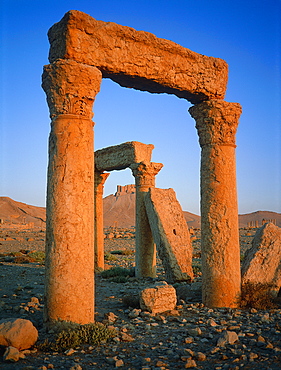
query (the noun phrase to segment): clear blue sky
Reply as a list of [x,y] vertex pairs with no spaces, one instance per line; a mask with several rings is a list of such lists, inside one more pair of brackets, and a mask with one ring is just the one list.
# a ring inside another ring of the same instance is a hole
[[[246,213],[258,210],[281,211],[281,79],[280,74],[281,56],[281,0],[211,0],[127,0],[123,1],[61,0],[0,0],[0,196],[8,196],[18,201],[41,206],[45,206],[47,154],[47,146],[50,127],[49,114],[41,84],[42,65],[48,64],[48,48],[47,31],[54,23],[59,21],[68,10],[75,9],[85,12],[98,20],[109,21],[153,33],[158,37],[168,39],[199,53],[224,59],[229,65],[229,80],[226,101],[240,103],[243,108],[237,135],[237,172],[239,213]],[[184,210],[199,214],[199,183],[200,149],[194,121],[187,111],[190,105],[187,101],[166,94],[158,95],[122,88],[109,80],[104,80],[94,106],[95,136],[95,149],[133,140],[155,144],[152,161],[165,164],[157,177],[156,186],[162,188],[174,188]],[[111,173],[105,187],[105,196],[115,192],[117,184],[123,185],[135,182],[129,170]]]

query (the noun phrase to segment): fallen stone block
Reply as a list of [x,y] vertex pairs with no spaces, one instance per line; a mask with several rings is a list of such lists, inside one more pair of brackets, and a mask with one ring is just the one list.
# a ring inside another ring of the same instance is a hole
[[151,188],[145,198],[145,205],[148,218],[154,241],[155,241],[159,255],[162,261],[166,276],[168,282],[189,281],[193,279],[192,258],[192,246],[189,231],[180,205],[176,198],[176,195],[173,189],[163,189]]
[[272,223],[267,223],[257,230],[252,242],[252,246],[246,253],[241,267],[242,281],[243,285],[248,282],[254,283],[271,284],[276,286],[276,289],[280,288],[281,284],[281,228],[280,228]]
[[177,300],[175,287],[169,285],[165,282],[161,282],[153,287],[142,290],[140,294],[140,306],[142,310],[148,311],[152,313],[161,313],[167,311],[173,310],[175,308]]

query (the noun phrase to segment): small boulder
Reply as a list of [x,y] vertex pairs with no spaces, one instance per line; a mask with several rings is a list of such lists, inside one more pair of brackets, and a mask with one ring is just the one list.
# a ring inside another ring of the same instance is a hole
[[19,350],[27,349],[33,346],[37,340],[38,336],[38,331],[34,326],[31,321],[23,319],[17,319],[12,318],[0,320],[0,344],[7,347],[11,346],[16,348]]
[[175,288],[171,285],[169,285],[165,282],[161,282],[151,288],[147,288],[141,291],[140,296],[140,306],[142,310],[148,311],[152,313],[159,313],[172,310],[175,308],[177,300],[176,292]]

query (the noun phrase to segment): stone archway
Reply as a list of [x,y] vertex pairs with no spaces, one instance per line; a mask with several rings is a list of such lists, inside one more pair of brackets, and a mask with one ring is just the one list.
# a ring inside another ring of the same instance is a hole
[[[60,319],[84,323],[94,321],[93,234],[93,189],[94,175],[92,106],[99,89],[102,78],[109,78],[123,86],[155,93],[173,94],[194,104],[189,110],[196,123],[201,149],[201,211],[203,287],[203,302],[209,307],[236,307],[240,289],[240,263],[235,158],[235,136],[241,109],[238,103],[224,102],[227,80],[227,63],[223,60],[198,54],[169,41],[157,38],[152,34],[115,24],[98,21],[80,11],[70,11],[49,30],[50,50],[49,59],[51,64],[44,67],[42,87],[46,93],[52,122],[49,147],[48,186],[47,194],[46,289],[45,319],[49,322]],[[82,301],[77,296],[77,291],[84,296]]]

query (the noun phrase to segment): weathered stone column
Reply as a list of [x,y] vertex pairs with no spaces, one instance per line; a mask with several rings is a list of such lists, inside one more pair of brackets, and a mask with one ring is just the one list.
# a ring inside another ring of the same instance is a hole
[[220,100],[209,100],[189,108],[190,115],[196,120],[196,127],[198,131],[200,145],[202,149],[201,154],[201,237],[202,261],[203,303],[210,307],[235,307],[240,293],[240,257],[239,238],[238,215],[236,181],[235,136],[242,107],[237,103],[230,103]]
[[136,188],[136,253],[135,257],[136,265],[136,277],[156,277],[156,249],[146,212],[144,198],[150,188],[155,188],[155,176],[160,171],[164,164],[151,162],[147,163],[142,162],[133,164],[130,167],[135,178]]
[[52,121],[49,142],[49,154],[47,200],[46,240],[45,293],[44,320],[48,326],[59,320],[65,320],[83,324],[94,322],[94,175],[94,161],[92,107],[96,95],[100,89],[101,77],[101,72],[96,68],[68,60],[59,60],[44,67],[42,87],[46,93]]
[[104,184],[110,173],[104,173],[95,171],[95,182],[94,186],[95,192],[95,198],[94,207],[95,211],[94,216],[94,228],[95,232],[94,237],[95,265],[95,269],[96,268],[104,269],[104,242],[103,219],[103,194]]

